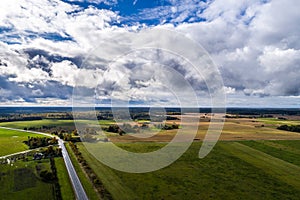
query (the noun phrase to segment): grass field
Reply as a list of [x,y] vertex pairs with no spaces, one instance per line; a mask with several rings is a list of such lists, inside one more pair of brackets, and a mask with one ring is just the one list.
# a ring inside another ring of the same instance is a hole
[[[76,144],[83,156],[114,199],[238,199],[299,199],[300,193],[300,134],[275,129],[278,126],[284,124],[298,124],[300,121],[269,119],[263,119],[230,119],[226,121],[220,140],[210,154],[202,160],[197,157],[202,142],[194,142],[185,154],[170,166],[154,172],[143,174],[135,174],[125,173],[111,169],[98,161],[86,150],[82,143]],[[176,130],[162,132],[150,138],[139,140],[129,135],[120,136],[111,134],[111,141],[116,142],[119,147],[134,152],[148,152],[161,148],[175,136]],[[22,128],[26,126],[39,126],[46,125],[71,126],[74,121],[68,120],[43,120],[39,121],[14,123],[6,123],[7,126]],[[99,199],[91,184],[80,167],[70,149],[67,145],[74,166],[90,199]],[[210,122],[200,122],[197,139],[202,140]],[[62,190],[71,191],[69,187],[64,187],[65,181],[61,172],[62,182]],[[114,121],[99,121],[103,125],[109,125]],[[73,197],[65,195],[64,199],[70,199]],[[62,164],[58,160],[58,165]]]
[[74,126],[74,124],[73,120],[50,120],[47,119],[43,120],[25,121],[6,122],[4,122],[0,123],[0,126],[10,127],[13,128],[17,128],[22,129],[26,127],[26,128],[33,127],[38,127],[36,128],[43,126]]
[[0,129],[0,156],[11,154],[29,149],[27,145],[22,142],[26,140],[27,140],[28,136],[33,137],[39,136],[42,137],[40,135],[23,132],[17,131],[12,130]]
[[[74,121],[72,120],[62,120],[46,119],[42,119],[44,120],[25,121],[6,122],[2,122],[1,121],[0,126],[15,128],[24,129],[25,127],[27,128],[32,127],[39,128],[43,126],[47,126],[64,127],[75,127],[74,125]],[[108,125],[116,122],[112,120],[101,120],[97,122],[98,121],[88,120],[76,120],[76,122],[81,123],[96,124],[98,123],[102,125]]]
[[296,120],[285,120],[273,118],[259,118],[258,121],[268,124],[277,125],[281,125],[285,124],[290,125],[299,125],[300,123],[300,121]]
[[[87,152],[85,148],[82,144],[78,144],[79,149],[90,165],[97,173],[98,177],[102,180],[106,187],[112,194],[115,199],[299,199],[300,193],[300,170],[299,161],[297,161],[296,156],[300,157],[299,149],[300,147],[300,141],[272,141],[274,149],[262,149],[261,144],[267,148],[271,145],[264,144],[264,141],[228,142],[219,142],[212,152],[206,158],[202,159],[197,158],[201,142],[195,142],[185,154],[178,160],[170,166],[154,172],[143,174],[135,174],[125,173],[110,169],[99,162]],[[122,144],[122,148],[143,152],[145,148],[157,147],[164,144],[154,143],[145,143],[142,145],[138,143]],[[291,143],[298,151],[292,151]],[[282,154],[277,154],[276,151],[282,151]],[[285,156],[292,152],[293,156]]]
[[[36,199],[51,200],[55,199],[53,191],[53,185],[50,183],[46,183],[40,180],[37,174],[35,167],[37,163],[33,161],[26,162],[18,161],[13,164],[13,166],[5,164],[0,164],[0,174],[1,172],[0,181],[0,199],[3,200],[29,199]],[[46,169],[50,168],[50,164],[49,160],[45,160],[39,164],[41,168]]]

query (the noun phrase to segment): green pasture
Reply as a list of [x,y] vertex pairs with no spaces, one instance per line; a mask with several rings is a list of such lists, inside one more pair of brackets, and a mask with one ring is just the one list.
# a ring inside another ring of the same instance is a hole
[[[0,125],[1,126],[7,127],[14,128],[22,129],[32,127],[39,128],[43,126],[63,127],[75,127],[74,122],[73,120],[62,120],[48,119],[45,119],[41,120],[25,121],[5,122],[1,122]],[[91,125],[95,125],[99,124],[105,126],[107,126],[111,124],[113,124],[116,122],[113,120],[101,120],[97,121],[91,120],[76,120],[76,123],[83,124]]]
[[28,133],[20,131],[11,130],[3,129],[0,128],[0,156],[2,156],[15,153],[29,149],[27,145],[22,142],[26,140],[27,140],[28,136],[33,137],[37,137],[37,136],[41,137],[45,137],[37,134]]
[[[299,199],[300,193],[300,168],[298,159],[300,156],[300,141],[246,141],[244,142],[219,142],[208,156],[203,159],[198,159],[198,154],[201,143],[196,141],[182,157],[171,165],[167,167],[151,173],[139,174],[126,173],[111,169],[98,161],[88,152],[82,144],[78,143],[79,150],[105,186],[111,193],[114,199]],[[159,146],[164,147],[163,143],[126,143],[118,145],[125,149],[136,152],[145,152],[145,149],[157,149]]]

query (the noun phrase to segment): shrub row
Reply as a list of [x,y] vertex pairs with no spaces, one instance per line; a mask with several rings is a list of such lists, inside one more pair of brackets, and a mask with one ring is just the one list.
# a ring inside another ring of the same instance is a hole
[[76,156],[77,160],[85,171],[88,176],[89,179],[93,185],[96,189],[99,194],[100,194],[101,198],[108,199],[112,199],[112,197],[110,193],[106,190],[103,184],[98,178],[94,172],[90,167],[86,161],[83,157],[76,144],[70,141],[69,144],[72,150]]

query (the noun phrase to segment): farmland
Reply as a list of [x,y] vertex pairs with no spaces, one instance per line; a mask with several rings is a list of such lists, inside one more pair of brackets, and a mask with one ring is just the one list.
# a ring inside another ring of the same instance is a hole
[[0,129],[0,157],[6,155],[11,154],[29,149],[28,146],[23,143],[23,141],[27,140],[28,136],[31,137],[35,137],[39,135],[35,134],[34,134],[23,132],[12,130]]
[[[197,157],[201,142],[195,142],[181,158],[171,165],[163,169],[153,172],[145,174],[130,174],[113,170],[102,164],[92,157],[86,150],[83,145],[78,145],[80,150],[90,164],[92,168],[97,169],[98,175],[112,194],[115,199],[143,199],[237,199],[243,197],[243,199],[297,199],[300,194],[300,165],[296,158],[300,156],[299,150],[295,152],[291,158],[285,159],[291,149],[290,144],[296,146],[300,146],[300,141],[273,141],[274,144],[279,146],[274,149],[267,149],[260,151],[261,147],[259,142],[252,144],[245,142],[231,142],[223,141],[218,143],[212,152],[205,159],[200,159]],[[135,151],[144,151],[144,148],[156,147],[163,144],[144,143],[143,146],[139,144],[127,144],[119,145],[125,149],[135,149]],[[290,148],[289,150],[280,148],[280,145]],[[276,150],[283,153],[276,156]]]
[[53,184],[42,181],[38,175],[36,169],[37,163],[41,169],[49,169],[50,165],[49,160],[45,160],[38,163],[32,161],[26,162],[18,161],[11,165],[5,165],[1,164],[0,167],[1,176],[0,183],[0,199],[6,199],[4,200],[13,199],[23,199],[25,196],[29,199],[41,199],[50,200],[55,198],[53,190]]
[[[169,166],[154,172],[142,174],[134,174],[122,172],[112,169],[99,162],[85,147],[83,143],[77,142],[77,147],[88,164],[110,193],[114,199],[242,199],[297,199],[300,195],[300,134],[276,129],[281,124],[296,125],[300,122],[296,120],[282,120],[270,118],[260,118],[256,119],[244,118],[226,119],[219,142],[208,156],[202,159],[198,158],[199,150],[209,125],[209,121],[200,121],[198,132],[194,142],[191,146],[179,159]],[[149,152],[164,147],[174,136],[177,130],[160,131],[157,135],[147,138],[137,138],[130,134],[120,135],[111,133],[107,133],[111,141],[123,149],[133,152]],[[8,122],[4,125],[22,128],[26,127],[49,125],[65,127],[73,127],[72,120],[40,120],[29,122]],[[71,149],[67,146],[71,157],[83,185],[91,199],[99,199],[91,184],[77,162]],[[67,176],[59,173],[64,199],[70,199],[74,197],[66,180]],[[115,122],[108,120],[98,122],[102,125],[107,126]],[[175,120],[169,123],[179,122]],[[58,165],[63,164],[57,161]]]
[[[197,157],[200,146],[208,126],[207,122],[201,122],[196,139],[197,139],[183,156],[171,165],[158,171],[144,174],[133,174],[121,172],[110,168],[97,161],[87,150],[81,142],[77,144],[80,151],[96,174],[103,182],[105,186],[111,193],[114,199],[237,199],[241,198],[246,199],[297,199],[300,194],[300,163],[298,158],[300,157],[300,134],[285,131],[277,130],[275,125],[279,125],[288,122],[288,124],[297,124],[298,121],[268,120],[238,119],[231,119],[226,121],[220,140],[210,154],[202,160]],[[165,143],[171,140],[176,132],[173,130],[161,132],[157,135],[150,138],[144,139],[140,142],[131,135],[119,136],[114,136],[110,138],[121,148],[134,152],[149,152],[163,147]],[[268,123],[271,121],[276,121],[276,124]]]

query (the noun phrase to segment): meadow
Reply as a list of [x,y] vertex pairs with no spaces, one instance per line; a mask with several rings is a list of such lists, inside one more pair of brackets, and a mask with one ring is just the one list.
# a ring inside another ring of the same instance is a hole
[[37,136],[41,137],[40,135],[29,133],[19,131],[2,129],[0,127],[0,157],[6,155],[16,153],[22,151],[28,150],[29,148],[27,145],[22,142],[25,141],[28,139],[28,135],[30,137],[37,137]]
[[[78,144],[81,153],[115,199],[299,199],[300,193],[300,165],[299,161],[300,154],[299,149],[300,145],[300,141],[272,141],[272,148],[263,141],[258,142],[254,141],[245,141],[241,142],[233,141],[220,141],[210,154],[202,160],[197,157],[201,142],[194,142],[187,152],[179,159],[170,166],[154,172],[143,174],[136,174],[126,173],[114,170],[104,165],[95,159],[85,148],[83,144]],[[152,143],[128,143],[118,145],[123,148],[142,152],[146,149],[156,148],[164,144]],[[282,154],[277,154],[279,150]]]
[[74,124],[73,120],[59,120],[47,119],[43,119],[43,120],[25,121],[24,121],[4,122],[0,123],[0,126],[8,127],[13,128],[23,129],[25,128],[34,127],[38,128],[44,126],[53,126],[58,127],[56,126],[61,126],[65,127],[74,126]]
[[[68,127],[75,128],[74,121],[72,120],[65,120],[47,119],[42,119],[44,120],[25,121],[4,122],[1,122],[0,125],[1,126],[13,128],[23,129],[32,127],[39,128],[43,126],[63,127]],[[108,125],[114,123],[116,123],[112,120],[100,120],[98,123],[99,123],[102,125]],[[84,123],[93,124],[97,124],[97,122],[98,121],[86,120],[77,120],[78,123]]]

